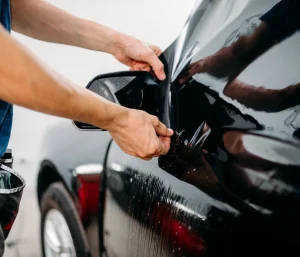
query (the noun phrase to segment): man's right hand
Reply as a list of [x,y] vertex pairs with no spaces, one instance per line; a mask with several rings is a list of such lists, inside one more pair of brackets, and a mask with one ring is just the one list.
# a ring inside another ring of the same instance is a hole
[[155,116],[150,115],[143,111],[135,110],[131,109],[127,109],[125,114],[116,117],[114,121],[108,130],[116,142],[122,150],[128,154],[141,158],[145,160],[150,160],[154,157],[157,157],[161,155],[165,155],[169,151],[171,138],[169,138],[173,135],[173,131],[160,122],[158,118]]
[[0,54],[1,58],[0,67],[0,99],[4,101],[37,111],[70,119],[93,125],[108,130],[122,150],[129,154],[148,160],[153,157],[165,154],[168,152],[173,131],[166,128],[157,118],[142,111],[128,109],[111,102],[83,87],[79,87],[52,71],[51,73],[46,69],[14,40],[10,36],[0,25]]

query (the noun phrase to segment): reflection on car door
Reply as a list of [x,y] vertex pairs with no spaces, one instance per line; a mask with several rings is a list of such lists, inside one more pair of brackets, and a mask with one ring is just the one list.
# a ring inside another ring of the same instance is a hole
[[299,107],[300,103],[300,57],[299,52],[300,4],[297,0],[245,1],[229,1],[201,1],[192,13],[181,35],[164,53],[162,57],[166,66],[167,79],[164,83],[169,89],[162,114],[169,116],[170,124],[176,132],[168,155],[146,162],[124,154],[114,142],[109,152],[106,165],[107,185],[104,215],[104,245],[109,256],[240,256],[262,254],[269,256],[284,251],[286,255],[299,247],[300,179]]
[[[109,256],[202,256],[207,252],[208,244],[208,238],[213,237],[214,227],[225,226],[232,223],[239,214],[237,210],[205,193],[190,184],[177,179],[174,175],[169,174],[158,166],[158,159],[146,162],[125,154],[116,144],[112,144],[107,161],[107,187],[105,204],[104,229],[104,239],[106,250]],[[225,236],[225,231],[220,230],[219,237]],[[212,177],[211,184],[216,183]],[[228,225],[228,233],[232,226]]]

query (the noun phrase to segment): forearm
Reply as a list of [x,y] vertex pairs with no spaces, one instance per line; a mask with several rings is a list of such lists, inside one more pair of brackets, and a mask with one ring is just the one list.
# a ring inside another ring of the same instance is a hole
[[48,71],[4,31],[0,25],[0,54],[1,58],[0,67],[0,99],[18,105],[34,110],[83,122],[107,129],[109,128],[118,115],[127,113],[127,109],[119,106],[107,101],[103,98],[83,88],[76,86],[55,74]]
[[13,30],[34,38],[45,41],[71,45],[89,49],[111,53],[113,54],[119,43],[119,39],[121,34],[107,27],[94,22],[82,19],[72,15],[42,0],[38,1],[34,0],[11,0],[12,18],[12,26]]

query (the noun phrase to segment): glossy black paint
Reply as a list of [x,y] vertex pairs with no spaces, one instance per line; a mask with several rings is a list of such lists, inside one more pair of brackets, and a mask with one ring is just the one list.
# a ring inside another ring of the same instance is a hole
[[148,162],[126,155],[113,143],[108,152],[105,168],[107,188],[103,197],[103,244],[107,256],[247,256],[283,254],[287,256],[300,247],[299,196],[300,160],[299,128],[298,124],[300,79],[299,22],[299,5],[297,1],[210,1],[198,1],[179,38],[160,56],[166,67],[167,79],[160,83],[159,117],[176,131],[169,154]]

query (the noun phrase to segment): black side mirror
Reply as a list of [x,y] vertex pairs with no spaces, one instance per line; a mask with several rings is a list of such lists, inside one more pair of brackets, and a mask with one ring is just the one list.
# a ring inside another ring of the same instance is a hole
[[[158,83],[157,83],[149,72],[139,71],[127,71],[123,72],[119,72],[101,75],[96,77],[90,81],[86,88],[110,101],[121,105],[129,108],[138,109],[146,111],[151,114],[157,115],[159,104],[159,102],[154,100],[159,98],[159,94],[160,92]],[[89,124],[83,123],[77,121],[73,121],[74,125],[81,130],[104,130]]]

